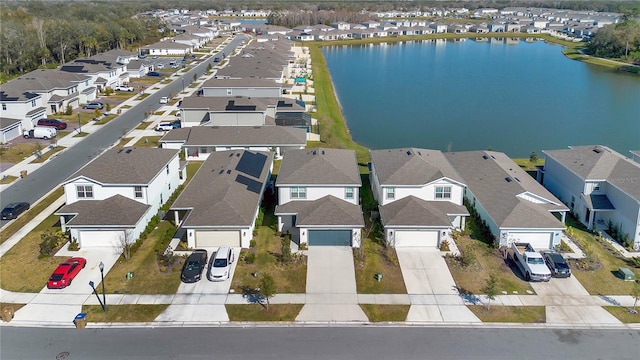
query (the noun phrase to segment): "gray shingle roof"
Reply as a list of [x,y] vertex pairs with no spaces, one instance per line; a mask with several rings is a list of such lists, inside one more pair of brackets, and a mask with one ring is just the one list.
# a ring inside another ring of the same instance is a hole
[[[243,227],[250,226],[253,222],[269,172],[274,156],[270,153],[241,150],[212,152],[170,208],[176,210],[191,209],[184,220],[183,227],[223,227],[228,226]],[[253,176],[249,173],[238,170],[238,164],[244,159],[264,158],[264,163],[258,170],[260,176]]]
[[[468,188],[482,205],[496,224],[502,228],[528,228],[560,229],[565,226],[549,212],[550,210],[561,211],[569,210],[554,196],[537,182],[503,153],[490,151],[469,151],[463,152],[444,153],[445,155],[465,181]],[[517,196],[522,194],[531,194],[548,203],[543,205],[534,203]]]
[[287,150],[284,154],[280,170],[276,182],[276,186],[287,185],[346,185],[361,186],[361,180],[359,172],[355,153],[353,150],[322,148],[310,148],[312,149],[291,150]]
[[611,185],[620,189],[640,202],[640,164],[629,159],[605,146],[597,145],[591,146],[576,146],[561,150],[547,150],[543,151],[545,155],[555,160],[584,180],[602,181],[606,181]]
[[258,126],[254,127],[248,126],[223,126],[219,127],[203,126],[177,129],[168,132],[160,141],[176,141],[177,137],[183,138],[186,131],[181,131],[174,136],[171,132],[188,129],[184,145],[191,146],[304,146],[306,143],[306,132],[304,129],[288,127],[274,126]]
[[267,79],[254,78],[238,79],[218,79],[214,78],[204,82],[202,86],[204,88],[224,88],[237,87],[235,88],[244,87],[253,88],[272,87],[281,88],[285,86],[284,84],[277,83],[273,80]]
[[55,214],[58,215],[77,215],[66,223],[71,227],[76,226],[108,226],[113,227],[117,226],[126,227],[134,227],[139,220],[148,210],[150,206],[125,197],[121,195],[115,195],[111,197],[103,200],[85,200],[66,205],[59,209]]
[[153,178],[168,165],[171,160],[178,156],[179,150],[171,149],[147,148],[112,148],[101,155],[86,165],[68,178],[65,183],[79,177],[85,177],[103,184],[131,184],[142,185],[150,183]]
[[313,201],[292,201],[276,207],[275,215],[297,214],[295,226],[300,227],[308,226],[310,227],[333,226],[358,227],[364,227],[364,220],[360,206],[353,204],[329,195]]
[[435,181],[444,177],[460,183],[464,183],[461,177],[442,153],[438,150],[431,150],[416,148],[404,148],[400,149],[371,150],[371,160],[375,168],[378,179],[381,185],[423,185]]
[[[184,98],[180,108],[185,109],[207,109],[213,112],[240,112],[244,111],[259,112],[265,112],[268,107],[274,107],[278,106],[277,111],[295,111],[304,112],[305,108],[297,103],[295,99],[283,98],[260,98],[240,96],[228,97],[208,97],[192,95],[188,97]],[[239,107],[247,107],[245,108],[237,108]]]
[[39,96],[37,93],[47,92],[56,89],[68,89],[75,86],[79,83],[90,79],[87,75],[71,73],[54,69],[38,69],[11,80],[2,86],[0,93],[0,100],[5,101],[24,101]]
[[379,207],[383,226],[405,226],[428,227],[451,227],[451,222],[448,217],[450,215],[459,215],[468,216],[469,214],[465,207],[446,201],[426,201],[413,196],[409,196]]

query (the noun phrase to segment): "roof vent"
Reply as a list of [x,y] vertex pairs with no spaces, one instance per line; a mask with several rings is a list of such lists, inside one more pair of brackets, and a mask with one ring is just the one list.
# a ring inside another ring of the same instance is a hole
[[317,153],[314,149],[314,151],[312,151],[312,155],[317,155]]
[[600,148],[596,147],[593,149],[593,152],[598,153],[598,154],[602,152],[602,150]]
[[240,157],[240,153],[238,153],[237,152],[236,157]]
[[407,156],[410,156],[412,154],[410,153],[412,152],[408,151],[406,152]]
[[416,153],[420,156],[422,156],[421,152],[419,151]]
[[228,169],[227,172],[227,174],[231,174],[231,169]]
[[510,177],[505,177],[505,180],[508,182],[512,182],[512,178]]
[[516,177],[513,178],[518,182],[520,182],[520,179]]
[[224,173],[224,169],[221,169],[218,174],[220,175]]
[[483,157],[483,159],[487,160],[488,158],[488,156],[486,155],[481,156]]
[[323,149],[321,152],[322,155],[325,155],[325,151]]
[[133,149],[130,149],[126,150],[126,153],[129,154],[132,150]]

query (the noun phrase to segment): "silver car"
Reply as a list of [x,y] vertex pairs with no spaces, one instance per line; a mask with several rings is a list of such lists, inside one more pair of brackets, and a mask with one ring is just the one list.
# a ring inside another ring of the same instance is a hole
[[234,253],[232,248],[227,246],[221,246],[216,253],[211,259],[209,265],[208,274],[207,278],[211,281],[222,281],[226,280],[230,278],[231,266],[234,260]]

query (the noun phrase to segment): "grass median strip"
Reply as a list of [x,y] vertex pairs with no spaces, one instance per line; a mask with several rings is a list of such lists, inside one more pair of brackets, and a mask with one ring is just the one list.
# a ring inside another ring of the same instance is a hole
[[225,305],[230,321],[294,321],[304,304],[271,304],[268,310],[261,304],[235,305],[228,304]]
[[[395,255],[395,249],[391,248],[387,249],[377,242],[370,239],[366,239],[361,249],[354,249],[354,262],[357,292],[363,294],[406,294],[407,292],[400,267],[397,262],[397,255]],[[382,278],[378,281],[376,274],[381,274]],[[392,254],[385,255],[388,251]]]
[[390,305],[368,304],[360,304],[360,306],[367,316],[370,321],[375,322],[403,322],[406,320],[410,305]]
[[495,322],[518,323],[546,323],[546,311],[544,306],[491,306],[489,310],[485,305],[472,305],[467,307],[483,322]]
[[165,310],[168,306],[168,304],[157,304],[153,305],[108,305],[105,313],[100,305],[83,305],[82,312],[87,314],[86,318],[88,322],[151,322]]
[[627,307],[615,306],[605,306],[603,308],[619,320],[624,323],[640,323],[640,313],[634,313],[636,314],[631,313]]

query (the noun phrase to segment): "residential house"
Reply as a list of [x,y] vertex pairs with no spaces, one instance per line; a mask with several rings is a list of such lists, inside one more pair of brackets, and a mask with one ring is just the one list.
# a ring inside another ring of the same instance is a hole
[[306,131],[300,128],[277,126],[220,126],[196,126],[175,129],[168,132],[160,141],[162,148],[181,149],[184,153],[185,159],[196,161],[205,161],[212,152],[243,149],[254,151],[273,151],[276,159],[280,159],[285,151],[292,149],[303,149],[306,144]]
[[107,246],[119,248],[125,240],[129,244],[136,240],[152,218],[165,203],[185,178],[185,171],[179,167],[179,150],[151,148],[112,148],[90,162],[63,182],[66,201],[64,206],[54,213],[59,216],[63,232],[69,230],[71,240],[78,241],[81,247],[103,247]]
[[216,247],[224,245],[249,248],[264,191],[271,176],[273,157],[272,153],[244,150],[231,150],[211,153],[170,208],[173,213],[175,221],[186,233],[187,246],[191,248]]
[[490,230],[499,246],[508,246],[514,242],[528,242],[536,249],[551,249],[560,244],[562,233],[565,228],[564,221],[568,208],[503,153],[490,151],[445,152],[446,157],[468,185],[465,191],[465,199]]
[[[95,87],[100,91],[108,87],[113,87],[120,84],[128,82],[129,77],[124,59],[133,57],[132,53],[126,51],[114,49],[86,58],[78,58],[71,62],[64,64],[60,67],[60,71],[74,73],[78,75],[87,76],[91,77],[88,86]],[[93,99],[87,99],[88,102]]]
[[386,240],[393,247],[438,247],[444,241],[450,241],[452,229],[464,229],[465,219],[469,214],[463,203],[465,184],[461,177],[440,151],[415,148],[405,148],[401,149],[371,150],[370,180],[374,198],[379,204],[380,216]]
[[254,98],[259,98],[270,97],[274,98],[279,97],[287,91],[284,89],[289,87],[281,83],[266,79],[257,79],[253,78],[247,79],[218,79],[214,78],[206,81],[201,86],[202,92],[202,96],[207,97],[229,97],[242,96]]
[[183,56],[189,54],[193,51],[193,46],[176,42],[168,41],[161,41],[153,44],[147,45],[139,48],[139,54],[144,56],[149,55],[161,55],[165,56],[169,55],[178,56]]
[[447,31],[448,26],[446,24],[438,23],[431,23],[427,26],[432,29],[433,29],[435,33],[446,33]]
[[627,238],[634,250],[640,249],[640,163],[636,162],[605,146],[598,145],[576,146],[561,150],[545,150],[545,167],[539,171],[539,181],[568,206],[577,219],[590,229],[605,231],[615,230],[621,234],[621,238]]
[[361,239],[361,230],[364,226],[364,220],[359,201],[359,192],[362,184],[354,151],[342,149],[314,148],[313,149],[289,150],[285,152],[275,185],[278,193],[278,205],[274,213],[278,216],[278,230],[284,233],[290,233],[294,242],[311,246],[322,245],[350,246],[359,247]]
[[22,123],[21,119],[16,119],[10,118],[0,117],[0,144],[5,144],[18,137],[22,136],[23,132],[22,127]]

